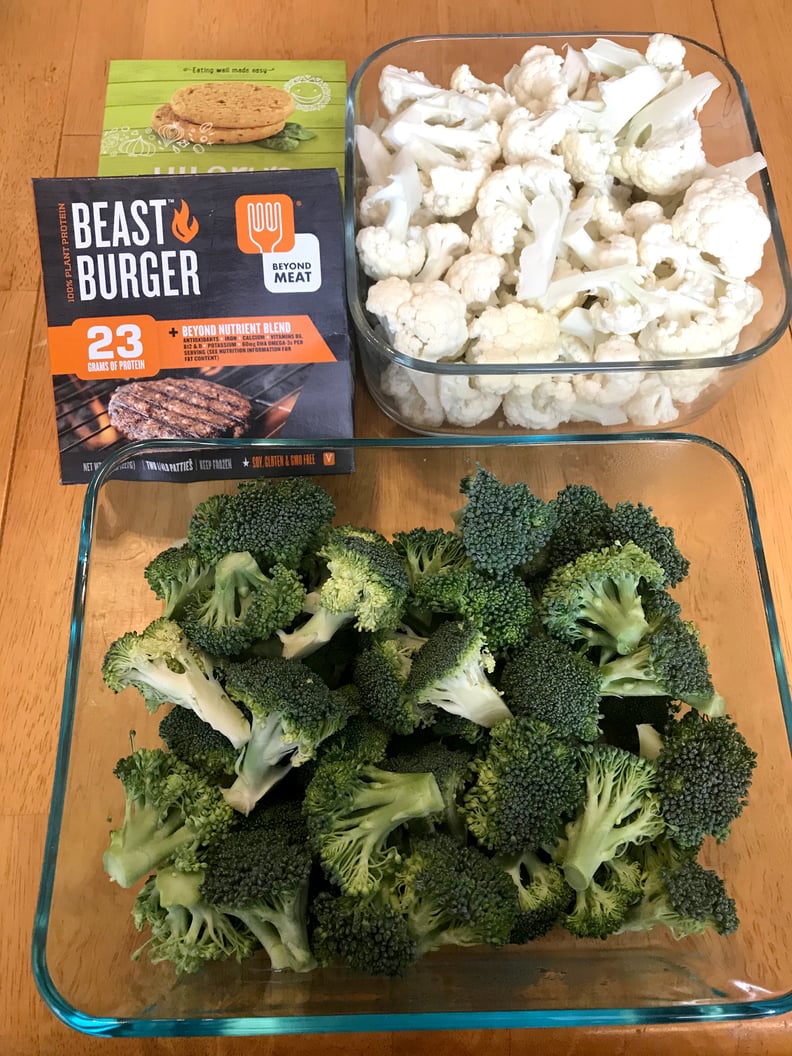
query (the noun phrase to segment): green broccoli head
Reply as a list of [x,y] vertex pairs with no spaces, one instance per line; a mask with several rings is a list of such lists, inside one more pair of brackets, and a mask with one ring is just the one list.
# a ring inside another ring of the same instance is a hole
[[632,542],[585,553],[572,562],[553,571],[548,578],[541,595],[540,614],[549,634],[572,645],[583,643],[621,654],[632,653],[649,630],[642,604],[641,587],[661,587],[664,577],[662,567],[648,554]]
[[391,833],[410,820],[428,817],[444,810],[445,802],[432,773],[393,773],[371,764],[331,761],[318,767],[306,790],[304,804],[313,844],[325,869],[347,894],[364,895],[373,891],[399,859],[398,849],[388,843]]
[[526,850],[510,856],[500,856],[495,860],[511,878],[517,890],[519,908],[509,939],[510,944],[523,944],[544,936],[557,924],[569,906],[573,893],[564,878],[561,870],[553,861],[545,861],[535,852]]
[[134,686],[142,694],[148,711],[154,714],[165,702],[192,709],[200,718],[225,736],[237,749],[245,744],[250,737],[250,723],[229,698],[220,682],[215,678],[212,658],[191,645],[175,621],[162,617],[150,623],[141,634],[129,632],[111,644],[106,653],[102,667],[103,680],[116,694],[128,686]]
[[409,854],[398,868],[395,887],[400,899],[400,905],[421,955],[445,945],[472,946],[484,944],[499,946],[507,942],[515,922],[518,907],[516,889],[509,876],[490,858],[472,846],[464,846],[447,834],[435,833],[430,837],[412,839]]
[[395,977],[403,975],[418,957],[417,945],[408,927],[406,918],[379,888],[365,897],[331,893],[327,891],[320,892],[313,902],[312,909],[315,920],[312,936],[313,947],[318,961],[325,966],[338,962],[350,969],[371,976]]
[[287,969],[299,972],[309,971],[316,966],[308,938],[308,902],[312,857],[300,827],[288,828],[279,823],[279,814],[265,811],[257,826],[231,832],[207,851],[202,888],[203,899],[222,912],[239,920],[255,935],[269,956],[273,969]]
[[388,757],[387,765],[390,770],[402,773],[431,773],[435,778],[445,804],[444,821],[449,831],[463,843],[466,839],[466,829],[459,813],[459,800],[471,775],[470,766],[474,751],[471,747],[466,751],[459,748],[453,749],[438,740],[431,740]]
[[613,509],[611,525],[611,540],[623,543],[631,541],[654,558],[660,565],[664,572],[663,586],[675,586],[688,575],[690,562],[678,549],[673,528],[660,524],[652,509],[641,503],[618,502]]
[[486,752],[471,765],[476,780],[463,797],[462,814],[469,830],[482,846],[501,855],[514,855],[526,849],[555,843],[567,818],[573,816],[580,802],[582,789],[574,750],[546,724],[529,717],[520,717],[501,723],[491,731]]
[[451,571],[468,567],[470,562],[461,539],[457,533],[441,529],[427,529],[423,527],[416,527],[409,531],[396,532],[393,536],[393,546],[403,562],[407,573],[410,589],[414,591],[427,578]]
[[494,667],[494,660],[486,645],[482,632],[470,621],[457,622],[452,620],[442,623],[430,636],[415,656],[405,683],[405,693],[419,706],[428,705],[461,717],[488,728],[510,718],[511,714],[488,676]]
[[584,553],[601,550],[613,542],[611,527],[612,510],[602,496],[589,484],[572,483],[560,490],[553,502],[555,510],[555,524],[546,548],[542,570],[548,572],[575,560]]
[[178,616],[186,599],[196,592],[200,592],[211,587],[214,576],[214,566],[209,562],[203,561],[187,544],[168,548],[158,554],[149,562],[144,571],[144,576],[157,597],[165,602],[163,616],[168,617]]
[[354,662],[353,677],[360,694],[361,708],[376,721],[395,733],[408,734],[419,726],[431,722],[432,709],[418,704],[404,691],[412,660],[401,648],[397,634],[381,634],[374,636],[358,653]]
[[604,939],[622,929],[630,907],[630,901],[619,887],[596,881],[592,879],[585,888],[574,892],[574,904],[564,917],[564,925],[570,933],[580,938],[591,938]]
[[270,582],[249,552],[231,552],[221,558],[216,565],[213,586],[207,590],[192,595],[184,604],[180,623],[190,641],[199,648],[219,656],[235,656],[245,651],[254,642],[255,634],[247,619],[247,613],[256,592],[269,586]]
[[159,727],[159,735],[166,746],[175,756],[200,773],[210,782],[221,783],[227,778],[233,778],[239,753],[228,739],[199,718],[193,711],[182,707],[173,707],[161,721]]
[[525,483],[509,484],[499,481],[493,473],[478,465],[475,475],[464,477],[460,484],[460,491],[467,497],[464,506],[454,514],[456,529],[462,540],[467,555],[477,568],[496,577],[505,576],[535,560],[551,538],[555,523],[555,505],[544,501],[534,494]]
[[547,637],[527,639],[505,663],[500,683],[506,703],[513,714],[531,716],[549,725],[560,737],[593,742],[599,735],[599,705],[601,677],[598,667],[584,656],[577,653],[568,645]]
[[656,761],[658,792],[661,812],[674,839],[681,847],[698,848],[706,836],[713,836],[719,843],[727,838],[732,824],[742,813],[747,801],[757,757],[729,716],[709,718],[692,709],[679,720],[669,722],[665,727],[662,747]]
[[196,869],[207,846],[223,837],[233,825],[233,810],[225,803],[221,790],[173,755],[160,749],[138,749],[129,756],[119,760],[114,771],[124,788],[125,810],[123,824],[111,832],[110,843],[102,861],[109,877],[123,887],[130,887],[144,876],[164,864],[171,863],[184,870]]
[[623,854],[631,847],[656,838],[664,832],[665,824],[660,813],[655,765],[652,761],[609,745],[596,744],[583,746],[579,751],[579,769],[585,783],[582,802],[575,816],[565,827],[565,847],[560,863],[567,881],[577,892],[583,892],[593,881],[600,867]]

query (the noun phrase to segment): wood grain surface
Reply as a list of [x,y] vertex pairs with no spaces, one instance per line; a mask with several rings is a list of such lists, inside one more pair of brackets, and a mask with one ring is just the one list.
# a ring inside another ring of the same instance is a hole
[[[205,0],[6,0],[0,7],[0,97],[4,118],[0,149],[0,496],[0,652],[4,691],[0,701],[0,907],[0,1055],[11,1056],[250,1056],[414,1056],[421,1054],[581,1056],[787,1056],[792,1050],[791,1017],[695,1026],[205,1039],[108,1040],[80,1035],[63,1026],[40,1001],[32,978],[29,949],[57,742],[73,578],[84,488],[58,485],[55,436],[30,177],[95,174],[108,61],[112,58],[345,58],[350,73],[371,50],[402,36],[442,32],[487,32],[660,30],[689,36],[725,54],[741,73],[751,97],[788,239],[792,236],[792,184],[788,146],[790,102],[788,41],[792,23],[790,0],[603,0],[595,6],[580,0],[561,0],[542,6],[507,0],[491,5],[464,0],[281,0],[277,3]],[[790,337],[787,333],[713,410],[695,424],[695,430],[728,446],[752,478],[786,655],[792,658],[792,540],[788,522],[792,489],[792,434],[790,430]],[[402,435],[360,391],[356,414],[358,435]],[[792,899],[782,919],[775,920],[776,942],[792,971]]]

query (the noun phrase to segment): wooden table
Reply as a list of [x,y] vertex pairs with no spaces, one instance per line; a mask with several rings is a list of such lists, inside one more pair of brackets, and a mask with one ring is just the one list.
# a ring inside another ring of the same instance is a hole
[[[0,327],[3,369],[0,378],[0,512],[2,526],[0,636],[4,693],[0,700],[2,755],[0,777],[0,904],[3,908],[0,947],[0,1049],[4,1056],[92,1056],[113,1051],[132,1054],[369,1054],[461,1052],[571,1054],[729,1054],[779,1056],[792,1052],[792,1017],[724,1025],[527,1032],[483,1031],[427,1034],[219,1039],[102,1040],[83,1037],[63,1027],[40,1001],[31,975],[29,948],[54,763],[83,487],[59,486],[36,236],[29,177],[95,174],[108,59],[112,58],[294,58],[346,58],[350,73],[373,48],[405,35],[441,32],[482,32],[660,30],[688,35],[724,53],[743,75],[755,110],[787,235],[792,231],[792,181],[788,178],[789,62],[786,35],[792,27],[790,0],[663,0],[605,0],[595,7],[580,0],[557,0],[542,10],[521,0],[501,0],[491,7],[471,0],[282,0],[268,4],[239,0],[141,0],[127,5],[108,0],[7,0],[0,8],[3,134],[0,143]],[[729,446],[752,476],[787,657],[792,657],[792,550],[789,517],[792,441],[789,429],[789,375],[783,364],[792,349],[789,333],[695,429]],[[358,435],[397,434],[361,391],[357,406]],[[776,928],[792,936],[792,909]]]

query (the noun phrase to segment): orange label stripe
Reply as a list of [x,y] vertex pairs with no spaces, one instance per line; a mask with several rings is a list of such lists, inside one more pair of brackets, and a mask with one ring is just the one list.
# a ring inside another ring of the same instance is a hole
[[163,321],[147,316],[122,316],[81,319],[68,326],[50,327],[48,333],[52,374],[74,374],[86,380],[99,378],[150,377],[165,369],[220,367],[244,364],[254,365],[335,362],[335,357],[311,319],[305,315],[285,315]]

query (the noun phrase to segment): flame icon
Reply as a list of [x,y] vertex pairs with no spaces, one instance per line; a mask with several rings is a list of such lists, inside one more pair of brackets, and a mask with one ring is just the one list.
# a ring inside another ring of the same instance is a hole
[[174,210],[174,217],[171,225],[174,236],[182,242],[187,243],[191,241],[199,232],[199,224],[196,218],[191,215],[189,207],[186,202],[182,198],[180,208]]

